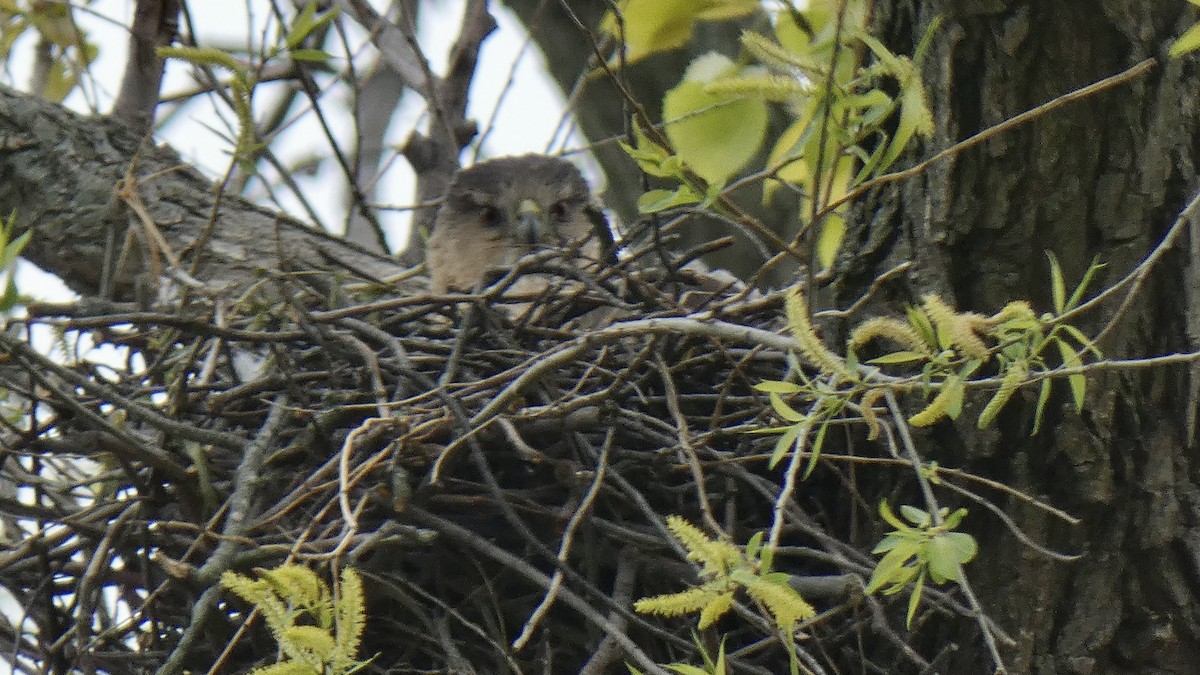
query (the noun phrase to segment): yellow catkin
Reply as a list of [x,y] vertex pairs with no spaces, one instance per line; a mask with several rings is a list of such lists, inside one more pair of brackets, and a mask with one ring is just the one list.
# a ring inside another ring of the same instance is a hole
[[1010,302],[1006,305],[998,312],[987,320],[993,325],[998,325],[1007,321],[1020,319],[1025,320],[1029,320],[1037,318],[1029,302],[1022,300]]
[[920,336],[912,326],[900,320],[888,317],[875,317],[865,321],[853,330],[848,345],[853,349],[857,349],[871,340],[877,338],[886,339],[903,346],[914,352],[927,355],[931,353],[931,348]]
[[773,102],[786,102],[796,100],[811,93],[811,87],[795,79],[778,75],[760,74],[756,75],[723,79],[704,86],[707,93],[722,95],[757,96]]
[[883,396],[885,390],[878,388],[866,390],[860,399],[859,408],[863,420],[869,427],[868,440],[875,440],[879,437],[881,430],[881,425],[873,407],[876,402]]
[[807,72],[814,66],[810,60],[788,50],[772,40],[758,33],[750,31],[744,31],[741,37],[742,44],[757,60],[777,72],[792,74]]
[[922,309],[937,329],[948,336],[953,347],[966,357],[974,359],[986,360],[988,355],[988,348],[979,336],[972,329],[970,321],[965,319],[957,313],[937,295],[930,294],[923,297]]
[[944,382],[940,391],[930,403],[924,409],[910,417],[908,421],[912,427],[924,427],[932,424],[947,416],[950,403],[955,395],[956,387],[951,378]]
[[843,359],[828,348],[818,337],[809,317],[807,303],[800,286],[795,286],[788,293],[785,300],[785,308],[789,326],[801,353],[813,365],[827,373],[835,375],[844,380],[852,380],[856,379]]

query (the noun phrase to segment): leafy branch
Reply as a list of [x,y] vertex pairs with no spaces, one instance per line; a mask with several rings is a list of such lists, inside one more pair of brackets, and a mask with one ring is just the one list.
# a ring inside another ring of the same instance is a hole
[[876,566],[864,593],[871,594],[881,589],[888,595],[897,593],[912,583],[905,626],[911,626],[927,578],[937,584],[963,581],[962,566],[974,558],[978,549],[975,539],[969,534],[954,531],[968,513],[961,508],[950,514],[947,508],[940,509],[941,522],[937,524],[930,513],[909,505],[901,505],[900,510],[908,525],[892,512],[885,499],[879,505],[880,516],[895,528],[874,547],[872,554],[884,554]]

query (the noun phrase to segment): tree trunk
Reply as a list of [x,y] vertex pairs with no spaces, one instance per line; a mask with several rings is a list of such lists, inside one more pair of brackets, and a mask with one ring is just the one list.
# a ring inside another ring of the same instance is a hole
[[[921,159],[1040,104],[1155,57],[1160,65],[1127,84],[1070,104],[940,163],[913,180],[876,191],[857,210],[857,228],[850,234],[832,304],[847,307],[876,275],[907,259],[917,263],[905,289],[891,287],[892,310],[931,291],[955,300],[959,309],[993,312],[1012,299],[1029,298],[1040,311],[1051,306],[1045,250],[1057,254],[1071,286],[1096,256],[1107,265],[1092,291],[1118,280],[1145,260],[1197,189],[1195,160],[1200,134],[1194,57],[1170,61],[1165,50],[1197,18],[1185,3],[1114,1],[1088,7],[1060,0],[1040,3],[955,3],[922,67],[937,126],[936,138],[910,156]],[[1074,564],[1048,560],[1017,541],[1000,522],[976,507],[969,522],[984,547],[968,570],[987,612],[1018,644],[1003,653],[1014,673],[1191,673],[1200,661],[1200,618],[1196,611],[1200,561],[1200,497],[1187,427],[1196,402],[1188,365],[1089,374],[1086,404],[1078,416],[1066,404],[1030,437],[1032,402],[1001,417],[998,430],[976,431],[972,416],[920,438],[929,459],[970,468],[1069,511],[1084,521],[1078,527],[1060,526],[1015,499],[1001,504],[1033,538],[1057,550],[1084,556]],[[1188,328],[1199,290],[1186,235],[1152,270],[1131,305],[1100,346],[1106,358],[1133,358],[1196,350]],[[879,2],[874,19],[880,35],[896,53],[909,53],[944,2]],[[942,673],[982,672],[988,661],[982,650],[963,650],[938,663]],[[1119,303],[1109,302],[1077,324],[1092,336],[1104,328]]]

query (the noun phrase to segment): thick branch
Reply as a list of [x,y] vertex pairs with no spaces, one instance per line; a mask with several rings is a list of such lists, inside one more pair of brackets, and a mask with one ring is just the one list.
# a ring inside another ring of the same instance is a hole
[[87,296],[100,293],[105,270],[111,270],[113,298],[130,299],[135,281],[155,272],[198,280],[208,292],[235,292],[255,282],[264,270],[352,270],[362,276],[381,279],[404,271],[398,262],[348,243],[235,196],[218,197],[211,182],[181,160],[171,149],[143,143],[141,136],[108,119],[82,117],[52,104],[0,87],[0,188],[0,214],[17,213],[19,232],[32,227],[36,232],[24,254],[28,260],[62,278],[74,291]]
[[150,128],[159,99],[161,81],[163,72],[163,61],[156,51],[157,47],[169,45],[174,39],[178,28],[179,0],[139,0],[136,5],[129,43],[129,51],[120,91],[112,111],[112,116],[128,125],[132,129],[143,133]]

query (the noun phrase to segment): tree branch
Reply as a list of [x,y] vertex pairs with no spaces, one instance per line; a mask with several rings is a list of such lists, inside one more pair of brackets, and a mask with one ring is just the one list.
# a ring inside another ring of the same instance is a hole
[[[212,182],[181,161],[173,150],[143,142],[143,136],[110,119],[81,117],[61,107],[0,87],[0,188],[0,214],[17,213],[19,231],[34,228],[37,233],[23,253],[25,258],[60,277],[73,290],[84,295],[99,295],[106,266],[113,270],[111,292],[114,299],[132,299],[138,282],[153,281],[154,263],[176,260],[187,270],[171,270],[199,282],[207,293],[236,293],[259,281],[263,270],[350,270],[364,278],[385,279],[406,269],[396,261],[344,241],[238,197],[223,196],[217,204]],[[134,234],[140,234],[156,244],[138,242]]]
[[129,43],[127,60],[121,87],[111,113],[112,117],[139,133],[146,133],[150,129],[159,99],[164,60],[156,52],[157,47],[170,44],[177,35],[180,6],[179,0],[138,0],[134,14]]

